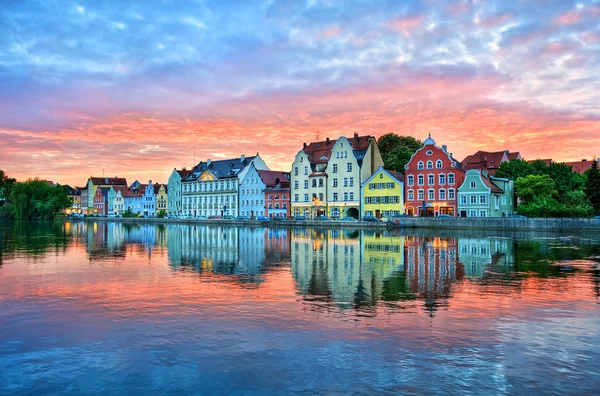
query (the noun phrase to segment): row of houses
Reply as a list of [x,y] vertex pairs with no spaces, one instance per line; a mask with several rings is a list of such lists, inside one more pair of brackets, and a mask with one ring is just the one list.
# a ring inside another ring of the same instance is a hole
[[404,174],[386,170],[375,137],[355,135],[351,137],[342,136],[337,139],[305,143],[296,155],[289,171],[272,171],[259,155],[212,161],[202,161],[193,167],[173,170],[167,184],[141,184],[137,181],[129,186],[124,178],[89,177],[86,187],[75,191],[73,211],[105,215],[120,214],[127,210],[153,218],[163,209],[169,216],[187,218],[236,216],[280,218],[296,217],[315,218],[324,216],[334,218],[372,216],[382,218],[403,214],[411,216],[496,217],[511,215],[514,211],[514,186],[513,181],[495,176],[502,162],[521,158],[520,153],[507,151],[493,152],[479,151],[461,161],[456,160],[445,145],[438,146],[431,136],[426,139],[422,148],[416,151],[405,167]]

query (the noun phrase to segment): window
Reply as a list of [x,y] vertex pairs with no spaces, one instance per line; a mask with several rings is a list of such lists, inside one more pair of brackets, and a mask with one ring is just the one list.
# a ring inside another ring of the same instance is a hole
[[299,189],[299,183],[298,181],[294,181],[294,189]]
[[309,201],[309,196],[308,194],[304,194],[304,201],[307,202]]
[[438,179],[439,179],[439,183],[440,185],[444,185],[446,182],[446,175],[444,174],[439,174]]
[[410,200],[410,201],[414,200],[414,192],[412,189],[408,191],[408,200]]
[[424,165],[423,161],[419,161],[417,165],[417,169],[420,170],[424,169]]
[[433,169],[433,162],[430,160],[428,160],[426,166],[427,164],[427,169]]
[[435,190],[433,189],[429,189],[428,192],[428,200],[435,200]]
[[286,197],[286,194],[283,194],[282,196],[282,200],[283,198],[285,201]]
[[355,193],[351,192],[349,194],[349,200],[352,201],[354,200],[354,194]]
[[353,177],[350,177],[349,180],[349,187],[353,187]]
[[344,192],[344,201],[348,201],[348,192]]
[[460,203],[463,204],[467,204],[467,197],[465,195],[461,195],[460,198]]
[[305,166],[304,169],[304,175],[308,175],[308,167]]
[[323,187],[324,183],[323,179],[321,177],[318,182],[319,187]]
[[298,176],[298,167],[295,167],[294,170],[294,175],[297,176]]
[[334,202],[338,200],[338,194],[339,193],[335,192],[332,197]]
[[338,187],[338,180],[337,178],[333,178],[333,182],[331,183],[333,183],[333,187]]
[[309,188],[309,184],[308,180],[305,180],[304,183],[304,189],[308,189]]
[[323,193],[319,193],[319,199],[322,203],[323,199]]
[[435,182],[435,178],[433,174],[429,174],[428,177],[428,185],[433,185]]
[[272,209],[272,205],[270,202],[268,205],[268,209]]
[[269,200],[272,199],[272,195],[268,195],[268,198]]
[[452,185],[456,182],[455,181],[454,175],[455,174],[452,173],[448,174],[448,183]]
[[436,167],[437,169],[441,169],[443,166],[443,164],[441,160],[437,160],[436,163]]
[[343,181],[343,185],[344,187],[348,187],[348,178],[344,177]]
[[294,194],[294,202],[298,202],[299,200],[299,194]]
[[420,189],[418,191],[418,197],[417,199],[421,201],[424,200],[424,190]]
[[312,187],[315,188],[317,187],[317,181],[316,179],[312,179]]
[[414,184],[414,177],[413,175],[409,175],[407,178],[407,182],[408,186],[413,186]]
[[469,217],[476,217],[476,213],[478,213],[474,210],[471,210],[469,214]]
[[424,184],[424,175],[418,175],[418,185],[421,186]]
[[380,173],[379,176],[380,179],[384,178],[383,177],[383,173]]
[[470,189],[475,189],[476,187],[476,183],[475,181],[471,181],[470,184]]
[[481,218],[482,217],[486,217],[486,211],[484,210],[480,210],[479,214]]
[[455,198],[455,190],[453,188],[449,188],[451,189],[448,189],[448,200],[454,200]]
[[347,172],[352,172],[352,163],[347,163]]
[[500,201],[498,196],[495,196],[495,209],[499,209],[499,201]]
[[439,199],[441,200],[445,200],[446,198],[446,190],[444,189],[440,189],[439,192]]
[[480,198],[480,204],[487,204],[487,200],[486,195],[481,195]]
[[337,164],[333,164],[333,168],[332,171],[333,173],[337,173],[338,169],[338,168]]
[[471,195],[470,198],[470,204],[476,204],[477,202],[477,196],[475,195]]
[[[279,200],[279,196],[277,193],[274,198],[277,200],[278,198]],[[270,200],[270,195],[269,198]]]

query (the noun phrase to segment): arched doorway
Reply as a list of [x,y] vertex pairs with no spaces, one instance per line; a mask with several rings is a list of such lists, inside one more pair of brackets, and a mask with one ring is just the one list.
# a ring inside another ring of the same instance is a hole
[[359,213],[358,209],[354,208],[349,208],[347,211],[347,216],[352,217],[358,219],[359,217]]

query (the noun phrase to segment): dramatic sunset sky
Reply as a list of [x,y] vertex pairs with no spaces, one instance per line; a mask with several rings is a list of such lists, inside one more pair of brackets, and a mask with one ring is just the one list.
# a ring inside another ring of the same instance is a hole
[[520,151],[525,158],[551,157],[557,160],[576,160],[600,155],[600,1],[516,1],[341,1],[315,0],[225,1],[1,0],[0,5],[0,169],[18,179],[36,177],[81,186],[90,175],[120,176],[132,180],[166,182],[173,167],[193,166],[194,150],[197,161],[260,153],[272,169],[288,170],[296,152],[320,130],[320,137],[394,132],[424,139],[429,131],[439,144],[445,144],[458,159],[480,149]]

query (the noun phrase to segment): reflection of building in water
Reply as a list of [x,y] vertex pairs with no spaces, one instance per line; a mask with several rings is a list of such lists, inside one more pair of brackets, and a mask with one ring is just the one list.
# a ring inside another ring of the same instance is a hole
[[406,236],[406,257],[405,261],[406,275],[410,290],[418,296],[427,300],[426,304],[431,309],[435,308],[435,300],[439,298],[447,298],[452,284],[464,276],[464,270],[461,265],[457,263],[457,238]]
[[179,228],[181,235],[181,265],[194,267],[197,271],[204,272],[211,272],[225,274],[232,274],[236,272],[236,268],[239,258],[238,246],[239,236],[238,238],[239,228],[212,227],[198,226],[193,226],[184,226]]
[[321,297],[330,297],[340,303],[353,303],[357,305],[374,305],[379,298],[383,288],[383,282],[397,271],[402,269],[403,263],[402,247],[403,241],[401,237],[388,237],[381,233],[367,233],[361,237],[359,232],[349,233],[338,230],[319,231],[309,230],[293,230],[291,248],[292,272],[301,293]]
[[473,276],[480,277],[484,275],[486,267],[490,265],[498,269],[504,269],[512,267],[513,263],[512,240],[505,238],[459,238],[458,245],[459,262],[463,264],[465,272],[468,276]]
[[266,229],[262,228],[245,228],[240,230],[238,235],[239,239],[239,258],[237,270],[236,272],[251,275],[257,275],[265,258],[265,239]]

